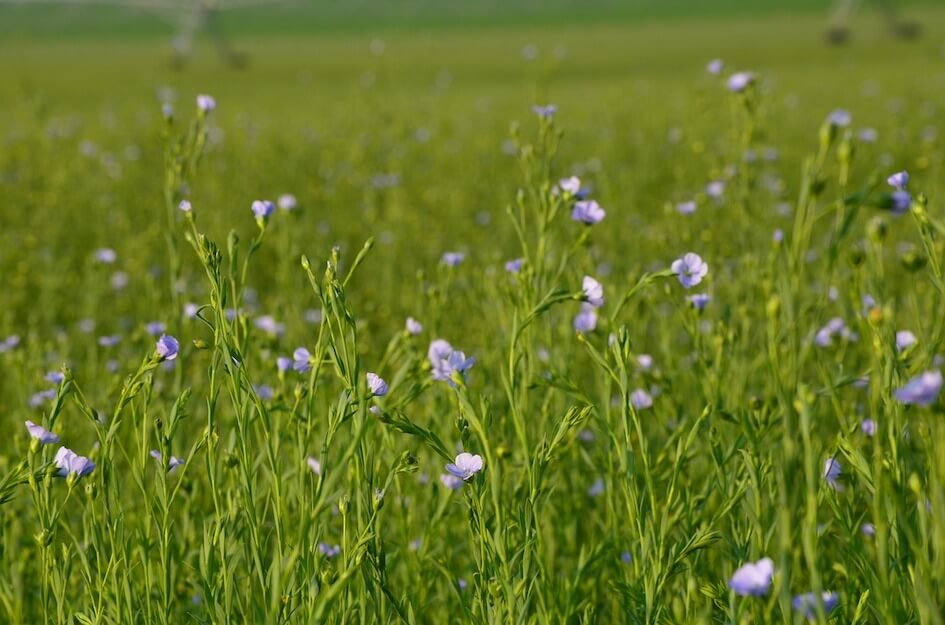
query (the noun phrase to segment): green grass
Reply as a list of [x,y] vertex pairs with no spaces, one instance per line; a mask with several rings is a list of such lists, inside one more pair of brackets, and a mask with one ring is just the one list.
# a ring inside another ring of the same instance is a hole
[[[0,240],[0,339],[16,333],[22,341],[0,357],[0,585],[0,623],[800,623],[792,596],[821,588],[839,593],[839,606],[815,622],[942,624],[945,491],[943,404],[904,406],[892,393],[945,353],[941,120],[943,10],[915,8],[926,35],[912,44],[890,39],[877,19],[863,16],[849,48],[825,48],[822,16],[669,19],[670,6],[635,24],[604,20],[437,30],[387,29],[273,37],[262,22],[235,41],[251,60],[245,71],[230,70],[204,47],[185,71],[171,70],[160,39],[123,36],[0,42],[0,183],[5,203]],[[32,447],[22,421],[42,423],[98,466],[81,480],[52,478],[56,446]],[[573,173],[589,185],[608,216],[592,228],[575,224],[553,183]],[[477,359],[464,382],[432,381],[426,349],[438,337]],[[725,586],[737,566],[768,556],[775,562],[774,582],[764,598],[738,597]],[[593,332],[573,331],[585,274],[602,281],[606,299]],[[483,456],[486,468],[454,493],[439,483],[445,466],[461,448]],[[703,68],[715,56],[760,78],[749,96],[732,95]],[[685,252],[697,252],[710,266],[705,281],[687,291],[666,269]],[[910,215],[889,213],[886,176],[907,168],[916,201]],[[182,347],[172,369],[159,361],[145,323],[161,320]],[[293,192],[300,206],[257,225],[249,204]],[[312,372],[278,374],[275,361],[302,345],[314,354]],[[815,332],[837,316],[850,331],[827,349],[813,344]],[[853,113],[849,133],[824,131],[824,118],[837,107]],[[832,490],[821,475],[828,456],[841,463],[843,490]],[[196,93],[214,94],[219,108],[204,119],[193,110]],[[391,383],[386,398],[367,397],[367,370]],[[540,123],[530,106],[551,101],[560,107],[552,123]],[[254,323],[268,313],[285,326],[284,335],[269,335]],[[157,93],[173,91],[174,123],[163,121]],[[653,407],[637,410],[629,399],[638,388],[652,392]],[[167,475],[148,451],[186,461]],[[913,331],[918,345],[898,353],[895,331]],[[712,180],[727,181],[721,202],[705,197]],[[697,291],[713,298],[701,313],[686,302]],[[65,365],[66,382],[54,387],[42,376]],[[526,257],[523,273],[509,277],[502,264]],[[467,255],[457,268],[439,262],[448,250]],[[95,249],[114,248],[115,264],[96,262]],[[188,302],[204,305],[201,321],[182,314]],[[418,337],[403,331],[408,315],[424,324]],[[195,206],[193,222],[175,208],[183,197]],[[51,388],[56,396],[31,408],[33,393]],[[696,214],[683,217],[674,205],[693,198]],[[864,127],[878,131],[875,144],[856,138]],[[860,432],[867,417],[878,423],[875,437]],[[318,544],[340,545],[340,555],[327,558]],[[122,341],[104,348],[97,337],[116,334]]]

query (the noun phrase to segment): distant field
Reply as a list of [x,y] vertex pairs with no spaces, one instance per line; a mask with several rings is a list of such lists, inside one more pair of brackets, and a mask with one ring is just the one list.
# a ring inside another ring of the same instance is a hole
[[[786,15],[773,0],[566,3],[526,2],[329,3],[227,13],[222,24],[247,65],[232,69],[203,38],[186,68],[172,67],[168,27],[125,11],[0,7],[0,460],[0,624],[112,625],[246,624],[627,625],[941,625],[945,595],[945,412],[935,372],[945,364],[945,149],[945,7],[916,3],[907,12],[924,30],[912,43],[891,38],[875,11],[861,13],[847,47],[826,47],[824,3],[795,1]],[[726,81],[745,70],[756,79],[737,94]],[[197,94],[213,95],[215,110],[197,113]],[[577,203],[574,193],[591,195],[605,214]],[[281,210],[257,202],[286,195]],[[706,70],[713,58],[725,61],[719,76]]]
[[[617,21],[626,22],[657,19],[694,19],[773,14],[828,14],[831,0],[468,0],[464,2],[437,0],[407,0],[392,2],[381,0],[292,0],[248,2],[245,8],[227,8],[227,1],[222,0],[221,27],[230,34],[267,34],[276,36],[337,31],[413,30],[446,27],[458,28],[481,27],[563,26]],[[168,35],[174,32],[188,2],[180,0],[156,0],[141,2],[116,0],[113,4],[141,7],[104,6],[94,2],[77,7],[65,3],[0,3],[0,37],[51,36],[59,37],[92,36],[122,37]],[[893,0],[892,4],[902,9],[937,4],[929,0]],[[871,1],[859,12],[867,14],[876,12]]]

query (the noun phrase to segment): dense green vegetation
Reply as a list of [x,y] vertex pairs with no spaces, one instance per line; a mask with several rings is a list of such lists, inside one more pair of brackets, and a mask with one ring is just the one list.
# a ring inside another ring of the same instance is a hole
[[[891,39],[875,15],[862,15],[848,48],[822,45],[823,15],[724,17],[666,20],[684,4],[611,6],[599,1],[594,19],[567,20],[557,4],[543,25],[522,26],[533,6],[509,3],[492,29],[399,29],[408,14],[313,37],[301,16],[289,35],[273,16],[232,21],[233,44],[250,58],[246,69],[230,69],[204,44],[184,70],[172,68],[162,39],[127,35],[161,31],[135,20],[70,25],[75,38],[0,41],[0,184],[5,202],[0,240],[0,484],[0,623],[798,623],[943,623],[945,535],[945,424],[932,373],[929,397],[899,392],[912,379],[940,368],[945,341],[942,107],[945,11],[916,7],[927,36],[911,43]],[[571,219],[575,201],[558,181],[576,175],[607,214],[592,226]],[[670,265],[690,251],[708,263],[702,281],[687,289]],[[481,455],[485,465],[466,481],[442,479],[461,450]],[[475,360],[464,376],[428,352],[438,338]],[[768,556],[774,569],[749,593],[735,570]],[[6,35],[35,27],[34,9],[7,8]],[[298,205],[266,215],[258,200],[292,194]],[[585,275],[603,284],[603,305],[588,309]],[[736,94],[725,83],[735,71],[753,71],[756,81]],[[59,435],[59,445],[31,439],[27,419]],[[791,607],[794,598],[830,590],[826,602]],[[60,444],[96,464],[89,473],[79,459],[64,465]],[[908,170],[907,201],[886,178]],[[372,397],[367,372],[385,379],[388,393]],[[213,94],[216,109],[198,112],[197,94]],[[300,347],[297,371],[276,364]],[[353,24],[347,9],[335,8],[336,24]],[[726,63],[720,76],[705,70],[715,57]],[[454,22],[443,7],[428,24]],[[531,107],[549,104],[558,111],[541,117]]]

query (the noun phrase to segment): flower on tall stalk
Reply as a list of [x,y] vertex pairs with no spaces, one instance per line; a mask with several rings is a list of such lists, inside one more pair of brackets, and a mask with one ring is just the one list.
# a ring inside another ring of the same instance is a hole
[[710,295],[702,293],[700,294],[696,294],[686,297],[687,301],[697,310],[702,311],[707,305],[711,299]]
[[[806,618],[811,619],[816,618],[816,612],[817,598],[811,591],[794,597],[792,601],[792,605],[793,609],[803,614]],[[828,613],[834,609],[840,600],[838,596],[835,592],[824,591],[821,595],[825,613]]]
[[167,335],[162,335],[158,340],[156,344],[156,353],[160,360],[165,361],[172,361],[177,357],[179,350],[179,343],[175,337]]
[[572,176],[567,178],[562,178],[557,184],[555,190],[565,195],[574,197],[578,195],[581,189],[581,182],[579,178],[575,176]]
[[653,404],[652,396],[644,389],[636,389],[631,393],[630,398],[631,405],[637,410],[643,410],[651,408]]
[[720,59],[713,59],[707,64],[706,69],[707,72],[712,75],[719,75],[722,71],[724,67],[724,62]]
[[904,190],[910,178],[908,172],[904,171],[900,171],[890,175],[887,179],[887,183],[896,190]]
[[251,209],[257,220],[264,220],[269,218],[275,210],[275,206],[271,201],[265,200],[254,200],[251,205]]
[[385,380],[384,380],[373,372],[368,372],[366,375],[368,387],[373,396],[377,396],[379,397],[384,396],[388,393],[389,387]]
[[734,93],[742,93],[755,82],[755,75],[751,72],[738,72],[730,76],[727,82],[728,90]]
[[671,270],[677,277],[682,286],[686,288],[690,288],[699,284],[708,272],[708,266],[699,255],[690,252],[676,260],[671,265]]
[[541,118],[546,119],[550,119],[557,111],[557,106],[553,104],[549,104],[545,105],[532,105],[532,111]]
[[897,350],[901,352],[915,345],[917,341],[916,337],[911,331],[905,330],[896,331],[895,341]]
[[76,479],[89,475],[95,468],[95,464],[88,458],[77,454],[65,447],[60,447],[55,457],[54,461],[59,470],[57,475],[61,477],[69,477],[74,475]]
[[605,219],[606,213],[595,200],[583,200],[575,203],[571,215],[571,219],[588,225],[594,225]]
[[580,312],[575,317],[573,321],[573,326],[576,332],[585,333],[593,332],[596,328],[598,317],[595,307],[589,303],[583,303]]
[[906,385],[895,391],[895,396],[897,400],[905,404],[927,406],[932,404],[936,399],[943,385],[943,377],[941,371],[927,371],[909,380]]
[[518,258],[506,262],[504,265],[505,270],[509,273],[516,274],[520,272],[523,266],[524,262],[524,258]]
[[767,594],[771,585],[774,571],[772,558],[764,558],[753,563],[749,562],[738,568],[728,582],[728,586],[737,594],[743,596],[762,596]]
[[445,473],[440,476],[440,480],[443,485],[447,488],[451,490],[457,490],[462,487],[464,483],[464,479],[450,473]]
[[481,456],[463,452],[456,456],[454,463],[448,463],[445,468],[452,475],[466,481],[470,479],[483,469],[483,460]]
[[453,385],[452,377],[455,372],[462,375],[475,364],[475,358],[467,358],[464,352],[456,350],[445,340],[437,339],[432,342],[428,350],[428,359],[431,365],[433,379],[437,381],[447,381]]
[[584,300],[592,306],[596,308],[602,307],[604,303],[603,286],[591,276],[584,276],[582,283],[582,293]]
[[407,317],[405,324],[405,328],[408,333],[412,335],[417,335],[421,333],[423,329],[422,324],[412,317]]
[[[184,464],[184,460],[172,455],[168,461],[165,467],[168,473],[174,472],[177,467]],[[158,450],[151,450],[148,454],[162,466],[164,466],[163,458],[161,452]]]
[[25,424],[30,436],[38,441],[43,445],[56,443],[60,442],[60,437],[56,434],[46,429],[40,425],[36,424],[29,420],[26,420]]
[[286,211],[290,211],[294,210],[297,206],[297,200],[295,196],[291,194],[283,194],[278,197],[277,203],[280,210]]
[[445,265],[449,267],[453,267],[457,266],[463,262],[465,258],[465,254],[460,252],[445,252],[441,258],[441,262]]
[[310,352],[305,347],[299,347],[293,351],[293,367],[297,372],[302,373],[308,372],[311,368],[313,358]]
[[196,96],[196,103],[199,110],[204,113],[212,112],[216,107],[216,101],[212,96],[205,94],[201,94]]
[[846,128],[852,121],[852,116],[848,110],[844,109],[834,109],[828,116],[826,121],[829,125],[841,128]]
[[839,480],[840,480],[842,470],[839,462],[836,458],[830,457],[825,461],[823,473],[824,479],[831,488],[836,491],[842,491],[843,487]]

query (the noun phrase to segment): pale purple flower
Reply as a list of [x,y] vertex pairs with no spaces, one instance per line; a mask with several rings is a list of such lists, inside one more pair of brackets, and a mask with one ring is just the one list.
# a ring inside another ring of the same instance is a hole
[[861,430],[866,436],[871,437],[875,435],[877,428],[876,422],[872,419],[865,419],[861,424]]
[[196,102],[198,109],[204,113],[212,112],[216,107],[216,101],[211,95],[201,94],[196,97]]
[[388,393],[389,387],[385,380],[384,380],[374,373],[368,372],[366,375],[368,387],[373,396],[377,396],[379,397],[384,396]]
[[192,206],[191,202],[185,199],[180,202],[178,206],[179,210],[185,213],[192,213]]
[[863,523],[861,526],[861,531],[865,536],[870,537],[874,537],[876,532],[875,531],[875,526],[871,523]]
[[585,302],[581,307],[581,311],[577,314],[573,320],[573,326],[576,332],[586,333],[594,331],[597,325],[598,317],[595,306]]
[[816,345],[823,348],[830,347],[833,343],[833,337],[838,335],[843,336],[849,333],[844,321],[842,318],[836,317],[828,321],[826,325],[817,331],[814,341]]
[[65,376],[62,372],[58,371],[52,371],[47,373],[44,377],[45,380],[55,385],[61,384],[64,380]]
[[434,368],[432,374],[433,379],[439,381],[447,381],[452,385],[452,376],[454,372],[464,373],[475,364],[475,358],[467,358],[463,352],[459,351],[452,351],[446,359],[440,361]]
[[752,72],[738,72],[730,76],[727,82],[727,86],[730,91],[736,93],[740,93],[754,83],[755,77]]
[[589,225],[597,224],[605,218],[606,213],[595,200],[586,200],[584,201],[579,201],[575,203],[571,214],[571,219]]
[[278,323],[272,315],[263,315],[254,319],[254,324],[257,328],[270,335],[275,336],[280,336],[284,334],[285,330],[284,324]]
[[700,283],[708,272],[708,265],[696,254],[691,252],[674,261],[671,265],[671,269],[678,279],[684,288],[690,288]]
[[643,389],[635,389],[630,396],[630,402],[636,410],[643,410],[651,408],[653,404],[653,400],[651,395]]
[[175,337],[167,335],[162,335],[156,344],[156,353],[161,360],[172,361],[177,357],[179,350],[179,343]]
[[322,470],[321,465],[319,460],[311,456],[306,458],[306,462],[310,469],[316,476],[320,476]]
[[581,182],[579,178],[575,176],[572,176],[567,178],[562,178],[557,184],[557,189],[562,193],[573,196],[577,196],[581,189]]
[[103,264],[113,264],[117,259],[117,254],[114,249],[106,248],[101,248],[95,251],[95,257],[97,261]]
[[163,334],[166,329],[166,325],[162,322],[157,321],[153,321],[146,324],[145,328],[147,333],[153,336],[159,336]]
[[[806,618],[811,619],[816,617],[816,613],[817,598],[814,594],[809,592],[793,597],[792,604],[793,609],[803,614]],[[824,591],[821,595],[821,600],[824,607],[824,611],[828,613],[834,609],[839,602],[839,598],[837,594],[829,591]]]
[[887,179],[887,183],[892,187],[900,191],[904,190],[910,178],[910,177],[907,171],[900,171],[890,175]]
[[830,487],[836,491],[842,491],[843,487],[839,481],[841,474],[841,466],[838,460],[830,456],[825,462],[824,466],[823,477]]
[[522,268],[524,262],[524,258],[518,258],[506,262],[504,265],[505,270],[509,273],[515,274],[520,272]]
[[173,116],[173,108],[172,104],[166,102],[162,104],[161,108],[162,112],[162,116],[166,119],[171,119]]
[[194,303],[186,303],[183,310],[184,314],[188,319],[195,319],[200,308],[200,306]]
[[58,474],[61,477],[66,477],[74,475],[78,478],[84,477],[94,471],[95,465],[89,458],[78,455],[66,447],[60,447],[54,459],[56,465],[59,469]]
[[20,341],[20,337],[17,335],[10,335],[1,342],[0,343],[0,353],[5,353],[13,350],[19,345]]
[[604,493],[606,488],[605,483],[603,479],[598,478],[588,489],[587,492],[588,496],[593,497],[597,497]]
[[862,141],[867,143],[871,143],[875,142],[878,138],[878,133],[875,129],[871,128],[862,128],[858,133],[858,138]]
[[447,266],[452,267],[457,266],[463,262],[465,258],[465,254],[460,252],[445,252],[441,258],[441,262]]
[[873,296],[869,294],[866,294],[861,297],[862,313],[864,315],[868,315],[871,309],[877,306],[877,302]]
[[276,358],[276,364],[278,373],[284,373],[288,371],[292,366],[292,360],[287,357],[281,356]]
[[433,367],[436,367],[440,361],[448,358],[453,349],[452,345],[448,342],[442,339],[436,339],[430,343],[428,350],[428,359]]
[[843,128],[849,126],[852,121],[852,116],[848,110],[844,109],[836,109],[830,113],[827,118],[827,123],[832,126]]
[[[184,464],[184,460],[172,455],[167,463],[166,468],[167,472],[170,473],[174,472],[176,468]],[[161,452],[158,450],[150,450],[149,455],[157,461],[160,465],[164,466]]]
[[713,59],[707,64],[706,69],[707,72],[712,75],[719,75],[722,71],[724,67],[724,62],[720,59]]
[[312,355],[305,347],[300,347],[293,351],[293,368],[300,373],[304,373],[310,370],[312,363]]
[[105,347],[112,347],[116,345],[120,342],[121,338],[119,335],[107,335],[99,337],[97,341],[100,346]]
[[680,214],[685,215],[690,215],[697,211],[697,206],[696,202],[692,201],[685,201],[677,204],[676,209]]
[[891,207],[892,213],[901,214],[909,210],[912,202],[911,194],[907,191],[899,189],[892,192],[890,198],[892,203]]
[[774,572],[773,562],[771,558],[764,558],[753,563],[749,562],[738,568],[728,582],[728,586],[737,594],[743,596],[753,596],[757,597],[764,596],[770,589]]
[[934,403],[941,389],[943,382],[943,376],[939,370],[925,372],[909,380],[907,384],[894,392],[896,399],[905,404],[927,406]]
[[25,425],[31,437],[39,441],[39,443],[43,445],[57,443],[60,441],[60,437],[56,434],[47,430],[40,425],[36,424],[29,420],[25,421]]
[[54,388],[33,393],[28,402],[29,406],[33,408],[38,408],[44,404],[55,399],[58,391]]
[[306,322],[313,325],[318,324],[322,321],[323,317],[322,311],[319,309],[307,309],[304,313],[303,317]]
[[454,463],[447,464],[445,468],[450,474],[467,481],[483,469],[483,461],[481,456],[463,452],[456,456]]
[[275,206],[271,201],[265,200],[254,200],[251,205],[251,209],[257,220],[264,220],[270,217],[275,210]]
[[290,211],[294,210],[297,206],[297,200],[295,196],[291,194],[283,194],[278,197],[277,203],[280,210],[286,211]]
[[916,344],[917,340],[915,336],[911,331],[905,330],[896,331],[896,347],[898,351],[903,351],[911,347]]
[[110,283],[113,289],[117,291],[123,290],[129,283],[130,279],[128,273],[123,271],[113,273],[110,279]]
[[649,354],[641,354],[637,356],[637,362],[640,367],[645,370],[649,370],[653,364],[653,357]]
[[595,279],[589,276],[584,276],[582,283],[582,293],[585,300],[594,307],[597,308],[602,307],[604,303],[603,286]]
[[318,545],[318,548],[321,553],[328,558],[333,558],[337,556],[341,553],[341,549],[339,545],[330,545],[324,542],[320,542]]
[[772,237],[774,242],[779,243],[783,242],[784,236],[784,231],[778,227],[773,233]]
[[725,185],[724,181],[711,181],[706,185],[705,190],[706,195],[714,199],[719,199],[724,195]]
[[711,299],[710,295],[702,293],[704,294],[695,294],[687,297],[687,299],[692,306],[697,310],[701,311],[704,309]]
[[623,551],[621,554],[621,561],[625,564],[632,564],[633,559],[632,554],[628,551]]
[[532,111],[537,115],[542,118],[547,119],[552,117],[557,111],[557,106],[552,104],[548,104],[546,105],[536,105],[532,106]]
[[423,329],[423,326],[417,320],[412,317],[408,317],[405,324],[405,328],[408,333],[412,335],[417,335],[421,333]]
[[441,474],[440,479],[441,483],[446,487],[451,490],[457,490],[462,487],[464,483],[464,479],[450,473],[444,473],[446,474]]

